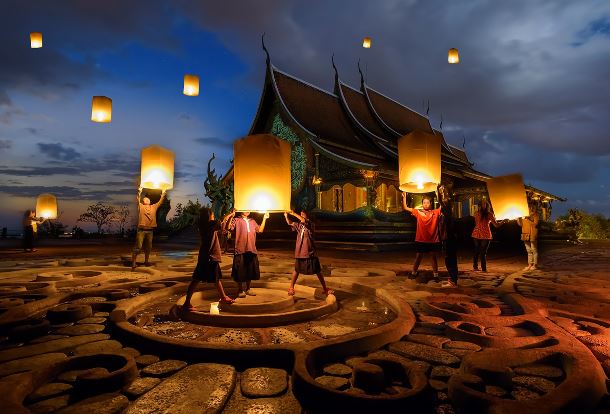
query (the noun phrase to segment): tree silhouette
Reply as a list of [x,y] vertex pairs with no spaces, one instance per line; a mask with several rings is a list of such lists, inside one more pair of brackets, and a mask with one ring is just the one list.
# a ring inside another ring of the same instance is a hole
[[110,224],[115,217],[116,209],[114,206],[107,205],[101,202],[96,203],[87,207],[87,211],[85,213],[81,214],[77,222],[92,222],[96,224],[98,230],[98,234],[102,234],[102,230],[104,226]]

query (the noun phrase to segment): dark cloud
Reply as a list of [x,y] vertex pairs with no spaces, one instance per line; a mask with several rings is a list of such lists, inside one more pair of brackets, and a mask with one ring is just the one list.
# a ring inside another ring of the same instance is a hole
[[200,137],[193,140],[200,144],[207,146],[212,146],[224,148],[233,148],[233,141],[231,140],[224,139],[217,137]]
[[16,186],[8,186],[4,185],[0,187],[0,193],[2,193],[17,197],[27,197],[34,198],[43,193],[51,193],[61,200],[112,200],[114,196],[120,196],[134,194],[134,188],[120,188],[112,187],[102,190],[89,190],[81,188],[66,186],[26,186],[22,185]]
[[61,143],[52,143],[48,144],[39,142],[37,145],[42,153],[51,158],[64,161],[72,161],[81,157],[81,154],[73,148],[63,146]]
[[9,149],[12,147],[12,141],[10,140],[0,140],[0,151],[4,150]]

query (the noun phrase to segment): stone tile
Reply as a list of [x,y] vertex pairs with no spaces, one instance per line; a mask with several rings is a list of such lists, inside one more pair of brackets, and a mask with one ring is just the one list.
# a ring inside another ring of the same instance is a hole
[[31,405],[27,406],[30,411],[35,414],[46,414],[55,412],[60,409],[67,406],[69,402],[69,395],[62,395],[60,396],[43,400]]
[[109,339],[109,335],[105,334],[92,334],[53,340],[37,344],[28,345],[16,348],[0,351],[0,362],[46,353],[62,351],[70,349],[86,343]]
[[106,414],[115,414],[122,413],[129,404],[129,400],[124,395],[118,394],[103,394],[97,396],[85,399],[73,405],[70,405],[58,411],[57,414],[81,414],[85,413]]
[[284,393],[288,385],[288,375],[286,371],[282,369],[268,368],[251,368],[246,370],[241,374],[240,381],[240,385],[242,394],[250,398],[271,397]]
[[443,336],[436,335],[420,334],[410,334],[403,339],[412,342],[427,345],[438,348],[442,348],[444,344],[450,341],[450,339]]
[[519,375],[526,376],[535,376],[542,377],[550,379],[557,379],[562,378],[564,374],[563,370],[557,367],[550,365],[535,364],[535,365],[520,366],[513,368],[514,372]]
[[323,369],[323,374],[327,375],[343,377],[350,377],[352,374],[352,368],[348,365],[337,363],[336,363],[325,366]]
[[105,329],[105,326],[100,324],[78,324],[76,325],[70,326],[58,329],[59,330],[55,331],[56,334],[73,336],[86,335],[93,334],[101,332]]
[[139,367],[142,367],[146,366],[159,362],[160,358],[158,356],[145,354],[146,355],[141,355],[134,359]]
[[123,389],[123,393],[130,399],[135,399],[150,390],[161,382],[161,378],[149,377],[135,379],[130,385]]
[[21,372],[37,369],[43,366],[57,362],[68,358],[64,353],[47,353],[10,361],[0,364],[0,377],[2,377]]
[[321,376],[316,378],[315,377],[315,381],[322,386],[328,388],[336,390],[345,390],[350,387],[350,383],[347,378],[332,376]]
[[56,397],[60,395],[68,393],[73,387],[72,385],[64,383],[47,383],[37,389],[29,395],[28,394],[27,400],[31,402],[36,402],[45,399]]
[[527,376],[517,376],[512,378],[512,381],[515,385],[529,389],[539,394],[545,394],[554,390],[556,386],[553,382],[544,378],[539,377]]
[[459,364],[460,359],[454,355],[443,350],[426,345],[402,341],[401,341],[390,344],[388,348],[390,351],[409,358],[420,360],[434,364],[453,365]]
[[74,353],[76,355],[81,355],[91,353],[96,353],[113,352],[118,350],[122,348],[122,344],[115,340],[105,340],[84,344],[79,346],[75,348]]
[[165,377],[171,375],[187,366],[186,362],[178,360],[162,360],[164,361],[157,362],[147,366],[142,370],[142,373],[149,376],[160,377]]

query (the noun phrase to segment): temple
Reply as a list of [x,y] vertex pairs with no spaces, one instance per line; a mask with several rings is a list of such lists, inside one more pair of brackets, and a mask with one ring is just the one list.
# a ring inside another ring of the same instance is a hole
[[[476,170],[463,149],[447,144],[441,131],[432,127],[429,118],[370,87],[367,83],[358,64],[361,81],[358,89],[341,81],[338,71],[333,62],[335,76],[334,91],[329,92],[278,69],[271,62],[267,53],[266,75],[258,109],[249,134],[270,133],[290,142],[293,146],[291,159],[292,175],[292,202],[295,209],[311,209],[316,219],[316,235],[319,243],[369,250],[384,250],[410,243],[414,237],[414,220],[406,219],[401,207],[401,195],[398,189],[398,167],[397,138],[416,130],[440,136],[442,144],[441,160],[442,170],[442,182],[453,186],[454,200],[454,214],[459,218],[470,216],[476,207],[476,202],[487,195],[485,182],[492,176]],[[550,218],[552,201],[564,199],[526,185],[528,199],[537,201],[543,220]],[[270,225],[265,238],[281,240],[289,236],[278,220],[271,220],[279,225]],[[223,178],[224,183],[232,181],[232,168]],[[422,195],[413,195],[415,205],[420,204]]]

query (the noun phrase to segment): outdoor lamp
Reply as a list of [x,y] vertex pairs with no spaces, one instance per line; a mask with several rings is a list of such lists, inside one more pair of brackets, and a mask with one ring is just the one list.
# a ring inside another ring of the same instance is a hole
[[57,201],[55,196],[51,194],[46,193],[38,196],[36,206],[36,216],[47,219],[57,219]]
[[441,180],[441,139],[437,135],[415,130],[400,138],[398,142],[399,180],[400,190],[410,193],[426,193],[435,191]]
[[92,100],[92,109],[91,120],[95,122],[106,123],[111,122],[112,114],[112,100],[105,96],[94,96]]
[[271,134],[258,134],[245,137],[234,142],[234,203],[236,211],[281,212],[291,210],[291,144]]
[[459,58],[459,54],[458,49],[454,48],[450,48],[448,52],[448,63],[452,64],[456,64],[459,63],[460,59]]
[[170,150],[157,145],[153,145],[142,149],[141,154],[141,179],[140,184],[143,188],[168,190],[173,188],[174,174],[174,164],[175,154]]
[[31,48],[42,48],[42,33],[38,32],[31,32],[30,35],[30,40]]
[[199,76],[195,75],[187,74],[184,77],[184,83],[183,94],[189,96],[199,96]]
[[528,216],[529,212],[525,188],[521,174],[513,174],[493,178],[486,182],[489,197],[496,219],[500,220],[507,219],[511,220]]
[[371,46],[371,38],[369,37],[364,37],[362,45],[363,48],[370,48]]

